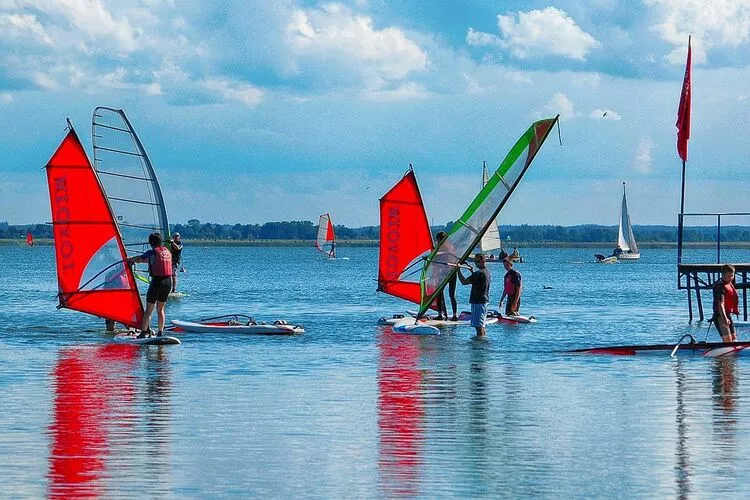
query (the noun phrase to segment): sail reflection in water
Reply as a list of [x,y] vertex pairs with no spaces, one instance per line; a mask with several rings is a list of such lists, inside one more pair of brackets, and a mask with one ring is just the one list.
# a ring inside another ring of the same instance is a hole
[[421,338],[415,336],[401,335],[383,332],[380,339],[379,349],[378,388],[379,469],[381,493],[387,497],[398,496],[412,496],[417,494],[420,481],[421,452],[424,413],[421,397],[420,387],[422,375],[419,369],[420,349]]
[[[51,442],[48,477],[50,498],[83,498],[134,493],[140,489],[150,495],[169,492],[168,467],[169,460],[170,380],[168,364],[161,348],[154,350],[121,344],[108,344],[103,346],[63,349],[53,371],[54,405],[49,431]],[[146,382],[136,376],[145,355]]]

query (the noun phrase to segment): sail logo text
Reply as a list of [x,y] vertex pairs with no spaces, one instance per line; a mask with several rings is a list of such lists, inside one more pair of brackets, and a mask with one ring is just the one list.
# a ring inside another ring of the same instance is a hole
[[55,211],[53,219],[55,226],[55,238],[59,251],[63,273],[74,268],[73,256],[74,252],[74,248],[70,233],[70,228],[69,224],[71,217],[68,205],[69,200],[67,186],[67,176],[60,176],[53,179],[54,185],[54,193]]
[[400,237],[400,216],[399,209],[395,207],[389,209],[388,214],[386,228],[386,258],[385,262],[386,266],[386,276],[388,280],[397,279],[402,270],[397,268],[399,261],[398,257]]

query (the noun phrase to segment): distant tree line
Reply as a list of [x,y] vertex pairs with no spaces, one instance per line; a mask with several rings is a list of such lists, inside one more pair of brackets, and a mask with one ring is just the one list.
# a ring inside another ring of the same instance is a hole
[[[317,225],[310,221],[295,221],[267,222],[263,224],[224,224],[202,223],[196,219],[191,219],[185,224],[176,224],[172,226],[172,232],[180,232],[183,239],[194,240],[315,240],[317,233]],[[542,225],[510,225],[500,227],[502,239],[513,244],[529,244],[551,242],[578,243],[605,243],[614,244],[617,238],[617,226],[588,225],[566,226]],[[27,232],[31,232],[36,239],[52,239],[52,226],[48,224],[10,225],[6,222],[0,222],[0,239],[25,239]],[[652,225],[634,226],[634,232],[637,242],[676,242],[677,230],[676,226]],[[370,226],[351,228],[341,225],[335,225],[336,240],[377,240],[379,236],[379,226]],[[715,242],[717,235],[716,226],[691,226],[684,229],[684,242]],[[721,241],[726,242],[750,242],[750,226],[723,226],[721,230]],[[452,221],[443,226],[432,226],[433,233],[451,227]]]

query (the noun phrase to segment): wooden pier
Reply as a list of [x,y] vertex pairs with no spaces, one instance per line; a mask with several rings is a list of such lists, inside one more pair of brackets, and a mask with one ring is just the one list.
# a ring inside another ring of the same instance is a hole
[[[687,290],[689,320],[693,321],[693,301],[697,302],[698,320],[705,320],[701,291],[708,290],[709,309],[708,320],[713,315],[712,302],[713,298],[712,287],[715,282],[722,279],[721,268],[724,263],[713,263],[709,264],[678,264],[678,290]],[[741,315],[744,321],[748,321],[747,297],[750,280],[748,276],[750,272],[750,263],[730,263],[735,269],[735,284],[740,296]]]
[[[678,279],[678,290],[687,290],[689,321],[693,321],[693,301],[696,302],[699,320],[705,320],[701,291],[707,290],[709,295],[709,320],[713,315],[713,298],[712,287],[715,282],[722,279],[721,269],[724,264],[731,264],[735,269],[735,286],[741,293],[740,303],[742,316],[744,321],[748,320],[747,296],[750,283],[748,276],[750,272],[750,263],[741,263],[721,262],[721,239],[722,217],[748,217],[750,213],[738,212],[730,213],[684,213],[678,214],[678,250],[677,257]],[[686,264],[682,263],[683,251],[684,217],[716,217],[716,263],[700,263]],[[684,171],[683,173],[683,207],[684,205]]]

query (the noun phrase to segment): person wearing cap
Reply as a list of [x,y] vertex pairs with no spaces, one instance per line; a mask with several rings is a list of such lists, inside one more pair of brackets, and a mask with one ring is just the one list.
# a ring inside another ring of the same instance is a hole
[[170,249],[172,256],[172,264],[173,268],[172,277],[172,286],[171,293],[176,292],[177,280],[177,272],[181,262],[181,254],[183,247],[183,245],[180,234],[179,232],[175,232],[170,242]]

